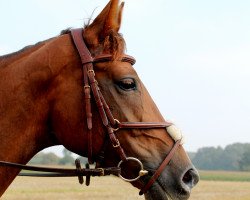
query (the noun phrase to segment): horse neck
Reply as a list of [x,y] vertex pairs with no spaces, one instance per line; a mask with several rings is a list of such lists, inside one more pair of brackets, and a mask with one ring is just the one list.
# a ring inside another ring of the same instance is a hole
[[[22,52],[21,56],[16,55],[11,58],[12,62],[5,62],[5,66],[0,69],[0,86],[3,86],[0,91],[1,102],[0,103],[0,112],[4,118],[0,119],[0,160],[25,164],[39,151],[47,147],[61,144],[70,150],[83,156],[87,156],[87,133],[86,116],[84,112],[84,106],[81,63],[73,44],[70,35],[64,35],[47,42],[38,48],[30,49],[26,52]],[[93,132],[96,138],[93,139],[93,155],[97,154],[100,150],[104,140],[103,129],[96,106],[93,104],[93,121],[95,121],[95,126]],[[20,171],[20,170],[0,168],[0,196]]]
[[[29,127],[22,130],[20,129],[14,132],[10,131],[0,135],[1,140],[0,145],[0,160],[5,161],[23,164],[25,164],[38,152],[43,149],[45,145],[49,145],[48,141],[46,137],[38,136],[39,132],[33,127]],[[0,167],[0,197],[17,175],[20,171],[20,170],[13,168]],[[36,123],[31,122],[34,124]]]
[[[5,161],[25,164],[38,152],[44,148],[58,144],[57,140],[51,132],[49,117],[50,107],[48,93],[49,85],[58,69],[50,69],[49,66],[50,59],[48,49],[46,49],[46,45],[35,46],[20,53],[20,57],[16,54],[4,58],[4,62],[0,63],[0,100],[0,112],[2,117],[0,119],[0,160]],[[20,171],[13,168],[0,167],[0,197],[6,189]]]

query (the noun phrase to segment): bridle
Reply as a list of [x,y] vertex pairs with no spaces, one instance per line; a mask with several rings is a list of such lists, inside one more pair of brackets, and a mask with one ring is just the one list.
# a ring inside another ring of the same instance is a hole
[[[83,29],[72,29],[71,32],[72,38],[80,56],[83,70],[84,83],[85,97],[85,105],[87,118],[88,132],[88,158],[90,163],[92,163],[92,124],[91,101],[91,97],[90,92],[92,91],[103,125],[106,127],[109,137],[111,143],[114,148],[119,155],[121,160],[118,165],[119,168],[122,163],[131,160],[137,161],[141,168],[141,170],[138,177],[131,180],[125,178],[120,175],[119,176],[126,181],[135,181],[147,173],[143,168],[143,166],[139,160],[135,158],[131,157],[127,157],[116,136],[114,132],[120,129],[147,129],[166,128],[172,126],[173,124],[169,122],[120,122],[114,118],[98,86],[98,84],[95,78],[95,73],[93,69],[93,63],[99,62],[103,62],[112,61],[112,55],[101,55],[97,57],[93,58],[86,45],[83,38]],[[140,195],[146,192],[158,178],[168,163],[169,163],[181,142],[181,137],[180,140],[175,141],[175,143],[173,147],[167,156],[151,178],[146,185],[141,188]],[[125,62],[129,62],[131,65],[135,64],[135,59],[132,57],[127,55],[123,55],[120,61]]]
[[[126,181],[131,182],[135,181],[148,173],[143,167],[141,161],[133,157],[127,157],[116,136],[114,133],[120,129],[167,129],[173,126],[173,123],[169,122],[121,122],[114,118],[108,105],[101,91],[95,78],[95,72],[93,67],[94,63],[112,61],[112,55],[104,54],[97,56],[93,58],[86,45],[83,38],[83,29],[71,29],[71,35],[81,60],[83,74],[84,94],[85,102],[86,118],[88,133],[88,160],[90,164],[94,163],[92,150],[93,136],[92,132],[93,124],[92,120],[91,101],[92,95],[93,97],[98,109],[101,120],[108,133],[109,140],[121,159],[117,167],[109,168],[88,169],[90,168],[82,169],[78,160],[76,160],[76,169],[48,168],[23,165],[15,163],[0,161],[0,166],[5,166],[29,170],[51,172],[56,174],[45,174],[41,175],[32,173],[27,175],[44,176],[78,176],[79,182],[83,184],[83,180],[82,176],[86,176],[86,184],[88,185],[90,180],[90,176],[101,176],[113,174],[117,175]],[[175,143],[166,157],[147,183],[141,187],[140,195],[145,194],[148,190],[158,178],[169,163],[178,148],[181,144],[183,138],[173,138]],[[129,179],[121,176],[122,164],[128,161],[136,162],[140,169],[138,176],[135,178]],[[124,55],[118,60],[122,62],[127,62],[134,66],[135,60],[132,56]],[[169,130],[168,133],[172,136]]]

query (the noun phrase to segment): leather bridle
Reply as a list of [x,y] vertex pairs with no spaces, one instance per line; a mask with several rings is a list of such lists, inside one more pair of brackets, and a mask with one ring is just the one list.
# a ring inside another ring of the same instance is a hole
[[[174,124],[167,122],[120,122],[114,118],[98,86],[93,68],[93,63],[98,62],[103,62],[112,61],[112,55],[101,55],[97,57],[93,58],[86,45],[83,38],[83,29],[72,29],[71,32],[72,37],[81,59],[83,71],[84,80],[85,100],[86,110],[88,129],[88,158],[90,163],[92,163],[92,124],[91,101],[91,90],[98,108],[99,113],[103,123],[107,130],[111,144],[120,156],[121,161],[118,165],[120,168],[121,163],[126,161],[130,159],[135,160],[141,165],[141,170],[143,170],[143,166],[139,160],[135,158],[127,157],[116,136],[115,133],[118,129],[147,129],[166,128]],[[140,195],[146,192],[158,178],[168,163],[169,163],[178,147],[180,144],[181,140],[177,140],[169,153],[160,166],[151,178],[146,185],[141,188]],[[124,62],[128,62],[132,65],[135,64],[135,59],[132,57],[127,55],[123,55],[120,61]],[[138,180],[141,176],[139,174],[138,178],[132,179],[132,181]],[[121,177],[127,181],[131,181],[123,177]]]
[[[166,129],[174,125],[170,122],[121,122],[114,118],[109,107],[104,98],[96,80],[93,65],[99,62],[109,62],[113,60],[112,55],[104,54],[94,57],[90,53],[83,39],[83,29],[71,29],[71,35],[81,60],[83,73],[84,95],[85,101],[86,119],[88,131],[88,160],[90,164],[94,163],[93,157],[92,146],[93,141],[92,140],[93,136],[92,132],[93,124],[92,120],[91,101],[92,95],[97,106],[103,125],[106,129],[109,137],[109,140],[121,159],[117,167],[109,168],[104,168],[90,169],[86,167],[88,169],[81,169],[79,161],[76,161],[76,169],[71,169],[51,168],[28,166],[15,163],[0,161],[0,166],[4,166],[36,171],[52,172],[57,174],[28,174],[30,176],[51,176],[55,177],[60,176],[78,176],[80,184],[84,182],[82,176],[86,176],[86,184],[89,186],[90,176],[103,176],[112,174],[117,175],[126,181],[130,182],[138,180],[142,176],[146,175],[148,172],[144,170],[141,161],[133,157],[127,157],[115,134],[119,129]],[[172,137],[175,143],[170,151],[153,175],[146,184],[141,187],[140,195],[145,194],[158,178],[169,163],[178,148],[181,144],[181,138],[175,139]],[[136,178],[130,179],[121,176],[122,164],[128,161],[133,161],[137,163],[140,168],[139,174]],[[124,55],[118,60],[122,62],[127,62],[134,66],[135,60],[132,56]]]

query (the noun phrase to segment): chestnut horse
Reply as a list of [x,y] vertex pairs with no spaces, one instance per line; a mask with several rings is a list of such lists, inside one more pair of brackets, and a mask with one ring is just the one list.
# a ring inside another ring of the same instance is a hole
[[[62,145],[71,151],[86,157],[88,153],[88,139],[85,107],[82,64],[70,34],[66,31],[59,36],[25,48],[18,52],[0,57],[0,111],[1,115],[0,122],[0,160],[5,161],[25,164],[38,152],[45,148],[57,145]],[[114,117],[126,122],[161,122],[165,121],[130,63],[119,61],[119,57],[124,54],[125,44],[123,37],[118,33],[121,23],[121,19],[124,3],[120,4],[118,0],[111,0],[92,23],[85,27],[82,36],[93,57],[107,53],[112,55],[112,60],[107,62],[94,63],[95,75],[102,93],[107,102]],[[171,150],[175,142],[165,129],[155,129],[129,129],[119,130],[116,135],[126,155],[135,157],[142,161],[143,165],[149,172],[154,172]],[[188,199],[192,188],[197,184],[199,177],[197,172],[181,145],[176,151],[169,164],[145,194],[146,199],[164,200],[169,198],[174,199]],[[94,123],[93,130],[93,158],[95,159],[102,149],[106,139],[106,131],[99,116],[97,105],[92,101],[92,115]],[[0,167],[0,197],[18,174],[20,170],[7,167]],[[109,143],[105,149],[105,158],[102,167],[116,166],[119,161],[119,156]],[[150,173],[144,177],[131,184],[139,188],[149,180],[152,173]]]

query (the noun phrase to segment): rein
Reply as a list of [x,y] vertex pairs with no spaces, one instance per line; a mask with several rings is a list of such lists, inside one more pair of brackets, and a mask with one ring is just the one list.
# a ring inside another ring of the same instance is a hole
[[[95,78],[95,73],[93,68],[93,64],[99,62],[107,62],[112,61],[112,56],[108,54],[100,55],[94,58],[91,55],[83,39],[83,29],[71,29],[71,35],[81,60],[83,73],[84,95],[85,101],[86,119],[88,131],[88,161],[91,165],[94,163],[92,150],[93,136],[92,132],[93,124],[92,119],[91,102],[92,94],[97,107],[103,124],[107,131],[111,143],[121,159],[117,167],[89,169],[89,165],[82,169],[79,160],[76,160],[76,169],[53,168],[49,168],[30,166],[7,162],[0,161],[0,166],[11,167],[35,171],[45,172],[49,172],[49,174],[40,173],[36,174],[32,173],[28,174],[22,174],[20,175],[37,176],[61,177],[64,176],[78,176],[79,183],[83,184],[83,176],[86,176],[86,185],[89,185],[90,181],[90,176],[104,176],[112,174],[118,176],[124,180],[130,182],[135,181],[148,174],[148,171],[144,170],[143,165],[137,158],[131,157],[127,157],[115,134],[119,129],[160,129],[162,128],[167,129],[174,126],[171,122],[121,122],[113,117],[112,113],[101,92],[96,79]],[[169,163],[182,141],[182,137],[180,138],[173,137],[173,133],[171,134],[169,130],[166,131],[168,132],[175,142],[169,153],[156,171],[146,184],[141,187],[140,195],[145,194],[158,178]],[[132,179],[127,179],[121,175],[122,168],[122,164],[128,161],[133,161],[137,163],[140,168],[138,176]],[[132,66],[136,62],[134,58],[124,54],[120,60],[122,62],[129,62]]]
[[85,168],[81,168],[80,160],[76,159],[75,161],[76,169],[64,168],[41,167],[35,166],[23,165],[15,163],[0,161],[0,166],[7,167],[17,168],[18,169],[31,171],[42,172],[44,173],[33,173],[35,172],[29,173],[20,173],[19,176],[23,176],[42,177],[76,177],[77,175],[80,184],[83,184],[83,176],[86,176],[86,185],[88,186],[90,183],[90,176],[101,176],[114,175],[118,176],[119,175],[121,171],[119,167],[101,168],[91,169],[89,168],[89,164],[86,164]]

